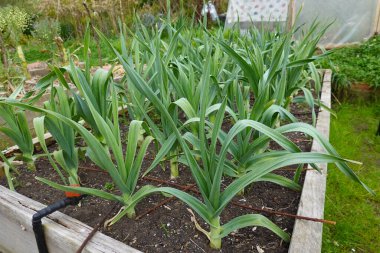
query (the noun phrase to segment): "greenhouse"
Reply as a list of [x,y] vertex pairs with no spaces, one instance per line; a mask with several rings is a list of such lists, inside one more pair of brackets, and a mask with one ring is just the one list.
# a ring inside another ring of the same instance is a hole
[[241,29],[248,27],[255,23],[268,22],[287,24],[286,22],[294,23],[299,26],[305,25],[308,26],[315,21],[329,23],[331,23],[331,27],[326,32],[321,39],[319,45],[330,47],[340,46],[350,43],[357,43],[369,38],[380,32],[379,0],[351,1],[335,1],[289,0],[271,0],[265,1],[253,0],[249,1],[241,0],[230,0],[228,8],[226,26],[231,27],[238,23]]
[[379,233],[380,183],[380,91],[380,1],[242,0],[189,1],[177,0],[115,0],[99,1],[7,0],[0,4],[0,253],[143,252],[291,252],[377,252],[380,247]]

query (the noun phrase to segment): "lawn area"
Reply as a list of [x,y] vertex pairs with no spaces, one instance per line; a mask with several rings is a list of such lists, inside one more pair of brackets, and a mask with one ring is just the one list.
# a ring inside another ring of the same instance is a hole
[[380,246],[380,198],[379,194],[380,190],[380,136],[375,136],[380,117],[380,105],[373,102],[370,105],[363,102],[352,103],[346,102],[341,105],[335,104],[335,108],[338,118],[332,120],[331,124],[330,141],[342,156],[351,159],[359,161],[364,165],[354,167],[360,178],[374,190],[378,194],[375,196],[371,196],[362,188],[355,184],[347,178],[342,176],[334,166],[329,166],[329,172],[328,176],[325,213],[325,219],[336,220],[337,226],[324,226],[323,243],[323,252],[379,252]]

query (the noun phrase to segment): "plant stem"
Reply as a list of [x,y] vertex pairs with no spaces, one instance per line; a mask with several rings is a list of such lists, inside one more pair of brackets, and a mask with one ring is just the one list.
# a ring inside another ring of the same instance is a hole
[[214,249],[220,249],[221,247],[221,239],[220,235],[221,231],[220,221],[220,217],[219,216],[212,219],[210,226],[210,247]]
[[175,179],[175,178],[179,177],[178,161],[177,150],[175,150],[170,152],[170,156],[172,157],[170,160],[170,177],[171,179]]
[[28,170],[33,171],[37,170],[36,169],[34,161],[29,161],[28,160],[27,165]]
[[28,169],[32,171],[35,171],[36,169],[34,161],[33,156],[32,154],[24,153],[23,153],[21,157],[20,157],[22,161],[24,161],[26,164]]
[[25,77],[28,79],[30,79],[31,78],[27,68],[27,63],[21,46],[19,44],[17,47],[17,52],[18,56],[22,62],[22,65]]
[[126,210],[127,217],[131,219],[134,219],[136,216],[135,207],[133,206],[129,206]]
[[240,196],[244,196],[245,190],[245,188],[244,188],[240,190],[237,195]]
[[8,71],[8,59],[6,50],[3,39],[1,32],[0,35],[0,45],[1,57],[3,58],[1,58],[3,65],[6,71],[7,69]]
[[[247,170],[244,166],[240,166],[237,170],[237,177],[239,178],[245,175],[247,171],[245,170]],[[242,189],[238,192],[239,197],[240,196],[243,196],[245,192],[245,188],[244,188]]]
[[62,38],[59,36],[58,36],[54,38],[54,40],[58,48],[63,65],[68,65],[69,61],[68,60],[67,52],[64,46]]

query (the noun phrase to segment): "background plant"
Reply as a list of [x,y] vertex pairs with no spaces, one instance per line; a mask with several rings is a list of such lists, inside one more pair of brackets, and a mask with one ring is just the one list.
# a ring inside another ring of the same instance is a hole
[[8,5],[10,6],[0,7],[0,48],[2,56],[2,63],[5,69],[7,70],[9,66],[8,59],[8,53],[9,47],[17,47],[17,53],[23,65],[25,75],[28,76],[28,73],[26,69],[26,62],[21,45],[20,44],[20,39],[24,31],[28,27],[29,15],[25,11],[17,7]]
[[47,44],[50,49],[52,56],[54,57],[55,55],[54,50],[55,52],[54,42],[60,35],[61,30],[59,22],[56,20],[48,18],[46,18],[38,21],[34,23],[34,28],[32,32],[32,36],[40,42],[38,43]]
[[377,55],[380,53],[380,40],[379,36],[375,36],[362,44],[342,48],[334,49],[334,53],[327,58],[320,62],[323,68],[330,68],[334,70],[334,78],[335,90],[344,89],[348,87],[353,83],[365,83],[372,87],[376,88],[380,86],[380,79],[378,73],[380,72]]

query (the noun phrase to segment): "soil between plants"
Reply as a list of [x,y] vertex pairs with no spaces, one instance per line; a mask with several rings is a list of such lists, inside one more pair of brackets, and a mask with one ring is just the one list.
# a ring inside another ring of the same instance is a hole
[[[259,227],[250,227],[239,230],[222,239],[222,250],[218,251],[210,249],[207,238],[197,230],[191,220],[191,216],[186,205],[176,199],[156,209],[151,213],[138,220],[124,218],[114,225],[107,228],[101,227],[100,231],[113,238],[144,252],[258,252],[261,248],[265,252],[287,252],[289,244],[283,241],[273,233],[267,229]],[[268,182],[258,182],[248,188],[243,196],[237,196],[233,201],[249,206],[259,208],[265,208],[293,214],[297,212],[301,191],[294,191]],[[20,168],[20,173],[17,177],[17,192],[47,205],[65,197],[63,192],[51,188],[34,179],[35,176],[46,178],[53,181],[60,182],[58,175],[52,168],[47,159],[41,158],[36,163],[37,170],[33,172],[28,171],[24,168]],[[81,206],[68,207],[60,211],[83,222],[92,227],[99,223],[115,204],[109,201],[95,197],[89,196],[82,200]],[[87,158],[80,162],[79,175],[83,186],[101,189],[117,194],[118,190],[112,189],[112,181],[108,174],[103,172]],[[148,197],[138,204],[136,209],[137,215],[142,214],[167,198],[160,194],[156,194]],[[230,204],[221,215],[222,224],[240,215],[257,212]],[[261,212],[267,217],[291,235],[295,219],[282,216],[269,214]],[[286,135],[304,151],[310,151],[312,140],[299,132]],[[299,120],[303,122],[311,123],[311,114],[307,107],[292,105],[292,111]],[[188,169],[180,165],[180,178],[172,182],[186,186],[194,182]],[[159,167],[148,176],[168,181],[170,173],[168,168],[164,171]],[[155,155],[153,146],[148,151],[144,161],[144,167],[148,168]],[[295,172],[287,170],[279,170],[274,173],[292,178]],[[159,186],[168,186],[166,185],[140,179],[138,187],[148,184]],[[204,229],[208,230],[208,226],[197,215],[197,220]],[[116,214],[121,206],[119,204],[108,218]],[[271,143],[270,148],[279,149],[277,145]],[[6,186],[6,180],[2,179],[1,184]],[[303,173],[300,184],[303,185],[304,173]],[[228,178],[224,182],[224,186],[228,185]],[[54,149],[55,145],[49,148]]]

